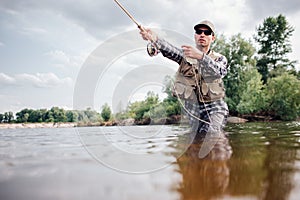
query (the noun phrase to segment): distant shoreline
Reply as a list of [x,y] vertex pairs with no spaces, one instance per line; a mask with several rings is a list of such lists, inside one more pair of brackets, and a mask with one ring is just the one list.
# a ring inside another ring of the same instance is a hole
[[43,123],[1,123],[0,125],[0,129],[11,129],[28,128],[65,128],[76,127],[77,125],[77,123],[56,123],[50,122],[52,123],[41,122]]
[[[117,123],[115,122],[95,123],[87,123],[67,122],[59,122],[55,123],[51,122],[45,123],[47,122],[35,123],[0,123],[0,130],[3,129],[11,129],[32,128],[63,128],[82,127],[109,126],[116,126],[120,125],[124,126],[133,125],[143,125],[141,124],[134,124],[133,120],[128,120],[130,121],[129,123],[125,121]],[[229,117],[228,119],[228,123],[244,123],[248,121],[242,118],[234,117]],[[169,124],[173,124],[171,123],[166,123]]]

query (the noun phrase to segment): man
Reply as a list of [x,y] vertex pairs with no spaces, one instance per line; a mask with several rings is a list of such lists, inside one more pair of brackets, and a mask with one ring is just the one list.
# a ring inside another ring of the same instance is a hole
[[215,39],[215,27],[210,21],[204,20],[194,26],[195,34],[194,36],[196,47],[194,47],[187,45],[183,45],[179,48],[174,46],[163,39],[159,38],[156,34],[149,29],[142,28],[140,33],[143,39],[152,42],[152,46],[162,53],[166,57],[178,63],[179,65],[174,85],[174,94],[184,101],[184,109],[188,115],[193,129],[197,133],[196,138],[204,139],[204,143],[199,153],[200,158],[206,156],[216,143],[219,138],[224,136],[222,129],[225,126],[228,113],[228,107],[224,100],[225,92],[222,79],[227,73],[227,60],[225,56],[215,52],[210,48]]

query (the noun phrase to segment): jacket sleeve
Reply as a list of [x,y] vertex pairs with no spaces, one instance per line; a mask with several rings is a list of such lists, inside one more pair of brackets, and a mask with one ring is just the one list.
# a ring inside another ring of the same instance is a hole
[[168,42],[162,39],[158,39],[155,44],[157,44],[156,45],[164,57],[166,57],[178,63],[179,64],[181,63],[183,56],[183,50],[177,47],[176,47]]
[[[199,60],[199,71],[203,71],[204,70],[206,73],[216,77],[217,78],[224,78],[227,73],[227,59],[226,57],[222,55],[218,56],[215,60],[208,55],[204,55],[203,59],[201,60]],[[203,69],[201,69],[202,67]]]

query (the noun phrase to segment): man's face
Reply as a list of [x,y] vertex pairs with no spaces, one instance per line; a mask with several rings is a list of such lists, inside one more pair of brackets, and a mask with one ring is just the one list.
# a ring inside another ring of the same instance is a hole
[[194,36],[196,45],[202,47],[202,48],[205,47],[210,47],[210,45],[215,39],[215,37],[209,28],[202,26],[204,27],[200,27],[195,31],[195,35]]

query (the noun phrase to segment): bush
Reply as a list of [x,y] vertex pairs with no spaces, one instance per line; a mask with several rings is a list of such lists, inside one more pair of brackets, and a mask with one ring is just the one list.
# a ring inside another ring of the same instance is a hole
[[242,114],[250,114],[259,112],[265,109],[267,104],[266,103],[266,97],[263,87],[262,77],[258,72],[256,68],[252,68],[252,69],[245,70],[242,75],[242,83],[240,86],[240,95],[241,99],[238,105],[237,106],[237,111]]
[[280,76],[270,79],[267,84],[267,91],[266,89],[269,106],[268,111],[276,117],[283,120],[295,120],[299,116],[300,112],[300,80],[298,80],[296,76],[286,73],[285,73]]
[[102,107],[101,116],[105,122],[109,121],[112,115],[111,109],[110,108],[107,103]]

